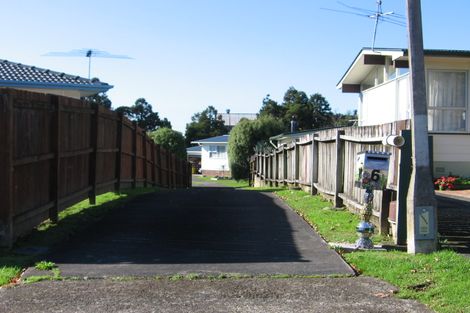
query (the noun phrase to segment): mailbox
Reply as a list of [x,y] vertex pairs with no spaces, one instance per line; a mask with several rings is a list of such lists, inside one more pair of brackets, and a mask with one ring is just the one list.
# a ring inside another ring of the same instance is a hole
[[364,151],[357,154],[356,163],[356,186],[363,189],[378,190],[386,189],[385,188],[387,182],[389,169],[389,161],[390,153],[386,152],[370,151]]

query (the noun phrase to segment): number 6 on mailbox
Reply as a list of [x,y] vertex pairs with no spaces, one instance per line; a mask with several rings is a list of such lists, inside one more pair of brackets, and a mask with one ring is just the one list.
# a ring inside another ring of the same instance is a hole
[[386,152],[370,151],[364,151],[357,154],[356,161],[356,186],[363,189],[367,189],[380,190],[385,189],[388,177],[389,165],[389,159],[390,153]]

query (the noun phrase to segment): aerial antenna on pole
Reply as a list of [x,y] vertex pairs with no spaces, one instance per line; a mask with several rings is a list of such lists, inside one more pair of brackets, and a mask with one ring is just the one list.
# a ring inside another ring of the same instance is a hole
[[406,27],[405,16],[392,11],[387,12],[383,12],[382,7],[383,0],[376,0],[377,8],[375,11],[361,8],[349,5],[339,1],[336,2],[349,10],[342,10],[326,8],[321,8],[322,10],[326,10],[330,11],[359,16],[375,20],[374,21],[374,27],[372,43],[372,50],[374,50],[376,41],[379,22],[384,22],[392,24],[403,27]]
[[134,59],[130,57],[125,55],[120,55],[112,54],[108,52],[95,49],[75,49],[70,51],[62,52],[48,52],[42,56],[65,57],[88,57],[88,79],[92,78],[91,77],[91,61],[92,57],[106,58],[123,59]]

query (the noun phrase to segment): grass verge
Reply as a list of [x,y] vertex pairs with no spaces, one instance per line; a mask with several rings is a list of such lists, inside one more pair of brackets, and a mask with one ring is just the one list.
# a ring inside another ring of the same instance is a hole
[[437,312],[447,313],[470,312],[470,297],[468,296],[470,288],[470,260],[449,250],[426,254],[411,255],[404,252],[393,251],[385,252],[355,252],[344,255],[345,259],[363,274],[387,281],[399,288],[398,296],[402,298],[415,299],[427,305]]
[[[470,288],[470,259],[448,250],[444,250],[426,255],[422,254],[412,255],[405,252],[395,251],[380,252],[376,251],[360,251],[343,254],[344,258],[361,274],[378,278],[399,287],[398,297],[418,300],[437,312],[446,313],[457,313],[470,312],[470,299],[468,295]],[[357,238],[355,227],[359,221],[359,217],[347,211],[341,211],[331,210],[331,204],[318,196],[312,196],[300,190],[275,189],[271,190],[282,199],[309,223],[329,242],[354,242]],[[389,240],[389,238],[376,235],[372,238],[375,243]],[[249,190],[269,191],[269,188],[245,188]]]
[[214,177],[206,176],[198,176],[197,180],[200,180],[210,182],[217,183],[224,186],[236,188],[248,188],[249,186],[248,180],[240,180],[238,181],[231,179],[220,178],[216,180],[213,180]]
[[[74,205],[59,213],[59,221],[57,224],[47,221],[41,224],[26,237],[19,240],[13,249],[9,250],[4,249],[0,250],[0,286],[15,282],[24,268],[33,265],[40,258],[40,254],[19,252],[17,251],[32,251],[40,249],[45,250],[52,247],[66,240],[75,233],[100,220],[111,210],[120,206],[137,196],[158,190],[154,188],[138,188],[134,189],[123,190],[119,194],[112,192],[106,193],[96,197],[96,205],[90,205],[87,199]],[[41,266],[49,266],[46,261],[43,265],[40,261]]]

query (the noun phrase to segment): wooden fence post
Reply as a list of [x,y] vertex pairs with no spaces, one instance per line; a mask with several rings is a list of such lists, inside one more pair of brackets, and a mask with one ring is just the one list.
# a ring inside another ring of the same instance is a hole
[[187,186],[188,188],[192,187],[192,167],[190,163],[189,162],[185,163],[187,164],[187,177],[188,181]]
[[279,167],[278,162],[278,157],[277,149],[275,149],[274,152],[274,169],[273,167],[274,173],[273,171],[274,186],[277,187],[278,185],[278,181],[279,177],[278,168]]
[[293,158],[294,162],[294,184],[295,186],[299,186],[300,185],[299,180],[300,182],[300,145],[297,144],[297,141],[295,144],[295,157]]
[[335,180],[334,203],[334,207],[337,208],[342,207],[343,203],[341,197],[340,199],[339,194],[342,190],[343,181],[342,176],[343,178],[343,145],[340,136],[345,132],[341,130],[336,130],[336,151],[335,155],[336,163],[335,167],[336,171],[335,176]]
[[0,246],[12,247],[14,234],[13,224],[14,208],[14,193],[13,182],[14,178],[13,155],[14,137],[13,139],[14,127],[13,105],[11,95],[0,95],[0,125],[2,125],[2,129],[0,132],[0,156],[0,193],[2,196],[2,204],[0,207]]
[[138,133],[138,129],[137,122],[133,122],[133,129],[132,156],[132,188],[136,188],[137,180],[137,147]]
[[157,144],[155,145],[156,153],[156,158],[157,174],[158,178],[157,182],[157,186],[162,187],[163,187],[162,160],[161,150],[159,145]]
[[122,143],[123,121],[123,115],[124,114],[120,113],[118,114],[117,127],[116,145],[117,147],[116,157],[115,176],[116,182],[115,187],[115,191],[120,192],[121,185],[121,181],[122,153]]
[[186,166],[186,162],[182,159],[181,158],[179,162],[180,166],[180,187],[182,188],[186,186],[186,172],[187,170]]
[[266,182],[268,173],[267,169],[267,157],[266,152],[263,152],[263,172],[264,186],[266,186],[267,182],[267,180]]
[[181,172],[181,186],[182,188],[186,187],[187,183],[187,171],[186,162],[182,159],[180,160]]
[[89,185],[91,189],[88,194],[89,203],[93,205],[96,204],[97,172],[97,163],[98,147],[99,125],[99,115],[100,111],[99,104],[94,103],[96,104],[92,104],[93,114],[91,120],[90,139],[90,143],[92,151],[90,152],[89,159]]
[[390,225],[388,220],[390,208],[390,203],[392,199],[392,194],[391,190],[387,189],[386,189],[382,191],[382,195],[381,208],[379,214],[379,234],[388,234],[389,232],[389,225]]
[[285,146],[284,148],[283,146],[283,159],[284,157],[283,164],[283,180],[284,186],[287,186],[289,184],[287,183],[288,177],[288,167],[287,163],[288,159],[287,153],[288,155],[288,151]]
[[315,136],[316,135],[312,134],[312,140],[311,153],[312,159],[310,160],[311,162],[311,194],[313,195],[317,194],[317,189],[316,189],[314,184],[318,181],[318,142],[315,141]]
[[147,135],[144,131],[143,133],[142,140],[142,151],[144,158],[143,156],[142,162],[143,166],[143,170],[144,188],[147,188],[147,182],[148,178],[147,169]]
[[405,245],[407,241],[407,198],[409,186],[411,178],[412,164],[411,130],[402,130],[401,135],[405,140],[405,144],[400,148],[399,157],[398,186],[397,194],[396,227],[397,236],[396,240],[396,244],[401,245]]
[[154,188],[157,184],[156,177],[156,145],[152,139],[151,145],[151,149],[152,167],[152,185]]
[[171,177],[172,177],[171,172],[171,167],[172,169],[171,162],[171,156],[168,150],[164,150],[166,151],[166,157],[167,163],[166,161],[167,167],[167,178],[168,188],[170,189],[172,188],[172,184]]
[[176,160],[175,155],[172,151],[171,153],[172,167],[172,176],[173,188],[177,188],[178,187],[177,184],[176,167]]
[[269,186],[272,187],[272,157],[270,153],[268,153],[267,156],[267,181],[269,182]]
[[61,107],[58,96],[52,95],[50,99],[51,103],[54,108],[53,126],[51,133],[52,137],[51,140],[53,148],[54,154],[53,164],[50,177],[51,178],[50,191],[50,197],[53,202],[53,206],[49,210],[49,216],[50,220],[54,223],[58,223],[59,199],[60,177],[60,163],[61,157],[60,153],[61,127],[60,115]]

